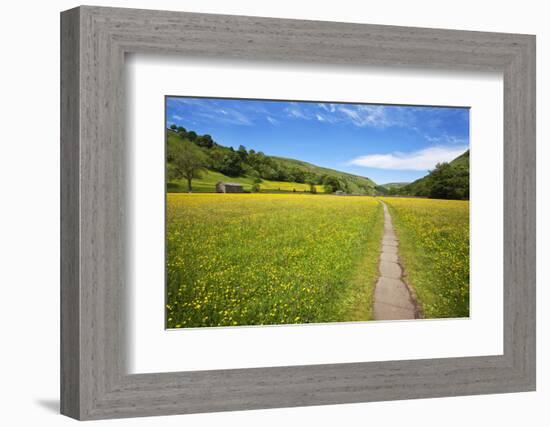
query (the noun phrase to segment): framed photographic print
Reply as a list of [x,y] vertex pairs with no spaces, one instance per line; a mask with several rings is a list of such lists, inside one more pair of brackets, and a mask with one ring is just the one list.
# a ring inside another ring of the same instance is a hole
[[[177,97],[166,96],[166,195],[166,323],[168,328],[267,325],[426,318],[469,317],[469,116],[468,108],[377,105],[344,103]],[[404,279],[405,268],[408,273],[409,288]]]
[[94,7],[84,6],[61,13],[62,56],[62,174],[61,393],[62,413],[79,420],[296,406],[535,390],[535,36]]

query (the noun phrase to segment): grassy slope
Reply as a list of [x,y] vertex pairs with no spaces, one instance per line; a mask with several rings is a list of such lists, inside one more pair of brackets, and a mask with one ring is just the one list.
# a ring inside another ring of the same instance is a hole
[[[271,156],[284,166],[297,168],[306,172],[314,172],[318,174],[324,174],[347,180],[351,186],[352,193],[362,193],[361,187],[366,187],[373,189],[376,184],[368,178],[317,166],[303,161],[281,157]],[[245,176],[237,177],[229,177],[215,171],[209,171],[203,179],[198,179],[193,181],[193,187],[196,192],[215,192],[214,184],[219,181],[242,183],[245,190],[250,191],[251,187],[253,183],[253,179]],[[275,181],[264,180],[260,185],[262,191],[277,192],[293,192],[294,188],[298,192],[309,191],[309,184],[299,183]],[[187,192],[187,184],[183,180],[176,182],[168,183],[168,192]],[[168,129],[167,136],[169,141],[180,140],[180,136]],[[317,192],[323,192],[323,185],[317,185]]]
[[[254,182],[254,178],[248,177],[230,177],[215,171],[208,171],[204,174],[202,178],[193,180],[192,186],[194,192],[203,192],[210,193],[215,192],[215,184],[220,181],[227,182],[233,182],[242,184],[245,191],[250,191]],[[263,180],[260,184],[261,191],[266,192],[293,192],[294,188],[298,192],[310,192],[309,184]],[[168,183],[167,188],[168,192],[176,193],[181,192],[188,192],[188,187],[185,180],[179,180]],[[316,186],[318,194],[324,191],[323,186]]]
[[369,178],[351,174],[327,168],[322,167],[306,162],[298,160],[281,157],[273,156],[276,160],[297,167],[307,172],[315,172],[321,174],[325,174],[336,177],[341,179],[345,179],[359,185],[374,188],[377,184]]
[[391,183],[388,183],[379,185],[381,186],[389,190],[389,189],[396,188],[400,188],[409,184],[409,182],[395,182]]
[[470,152],[468,149],[466,152],[461,155],[450,162],[451,165],[458,166],[462,166],[469,167],[470,161]]
[[[411,183],[399,188],[404,188],[404,190],[407,190],[407,194],[416,194],[423,190],[422,189],[428,185],[431,172],[429,174],[421,178],[416,180]],[[450,162],[449,163],[454,166],[465,166],[469,171],[469,163],[470,165],[469,156],[470,153],[468,149],[467,151]]]

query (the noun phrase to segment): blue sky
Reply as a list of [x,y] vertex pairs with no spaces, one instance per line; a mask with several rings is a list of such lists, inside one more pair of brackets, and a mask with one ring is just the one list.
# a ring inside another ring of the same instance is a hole
[[302,102],[174,97],[166,97],[166,125],[176,124],[201,134],[210,134],[217,143],[236,148],[242,144],[247,148],[273,155],[303,160],[317,165],[368,177],[380,184],[390,182],[409,182],[425,175],[439,162],[452,160],[469,148],[469,109],[465,108],[352,104],[321,102]]

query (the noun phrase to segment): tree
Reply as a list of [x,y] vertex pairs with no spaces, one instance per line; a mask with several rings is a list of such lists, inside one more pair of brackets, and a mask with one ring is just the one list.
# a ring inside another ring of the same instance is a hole
[[292,182],[297,182],[297,180],[295,176],[292,172],[288,172],[286,171],[282,173],[281,172],[283,171],[280,170],[277,178],[278,180]]
[[172,124],[170,127],[171,130],[175,131],[177,130],[177,126],[176,124]]
[[429,197],[441,199],[469,199],[469,173],[467,168],[446,163],[438,163],[435,168],[430,174],[428,178],[429,192]]
[[255,193],[260,192],[260,190],[261,188],[259,183],[254,183],[252,186],[251,191]]
[[273,162],[273,167],[276,172],[276,177],[274,178],[280,181],[292,182],[293,181],[287,170],[287,169],[277,162]]
[[312,194],[316,194],[317,192],[316,183],[312,180],[310,180],[306,183],[309,185],[310,191]]
[[293,176],[293,181],[300,183],[305,183],[306,177],[306,173],[302,170],[298,168],[293,168],[290,173],[291,174],[288,174]]
[[205,169],[206,161],[206,157],[200,149],[188,142],[184,141],[169,145],[168,150],[168,160],[172,166],[168,170],[170,179],[178,179],[183,178],[187,180],[189,194],[192,192],[192,180],[195,179],[201,178]]
[[377,194],[382,195],[386,195],[390,194],[391,188],[389,189],[381,185],[376,185],[374,188]]
[[211,136],[207,134],[200,136],[197,139],[197,144],[202,147],[211,148],[214,146],[214,142]]
[[279,175],[278,176],[278,171],[267,165],[263,165],[259,167],[259,170],[261,178],[271,180],[277,180]]
[[223,174],[231,176],[238,176],[242,174],[243,170],[240,157],[236,152],[232,151],[228,151],[223,157],[218,169]]
[[248,156],[248,153],[245,147],[246,146],[241,145],[238,147],[238,151],[237,151],[242,161],[246,161]]
[[187,131],[187,137],[190,141],[195,142],[197,139],[197,133],[193,131],[189,131],[188,133]]
[[323,184],[325,192],[328,193],[333,193],[339,190],[342,190],[341,184],[337,178],[333,176],[327,175],[323,180]]
[[441,199],[450,199],[469,200],[469,150],[449,163],[445,162],[437,164],[435,168],[426,176],[395,190],[400,195],[408,195]]
[[388,191],[388,195],[399,195],[401,194],[401,190],[400,187],[394,186],[396,187],[390,187]]

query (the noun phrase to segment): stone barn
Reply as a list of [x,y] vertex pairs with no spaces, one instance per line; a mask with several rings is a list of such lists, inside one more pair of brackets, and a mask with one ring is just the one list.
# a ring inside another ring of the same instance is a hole
[[222,182],[218,182],[216,185],[216,192],[221,193],[243,193],[244,191],[242,185],[243,184],[238,183]]

